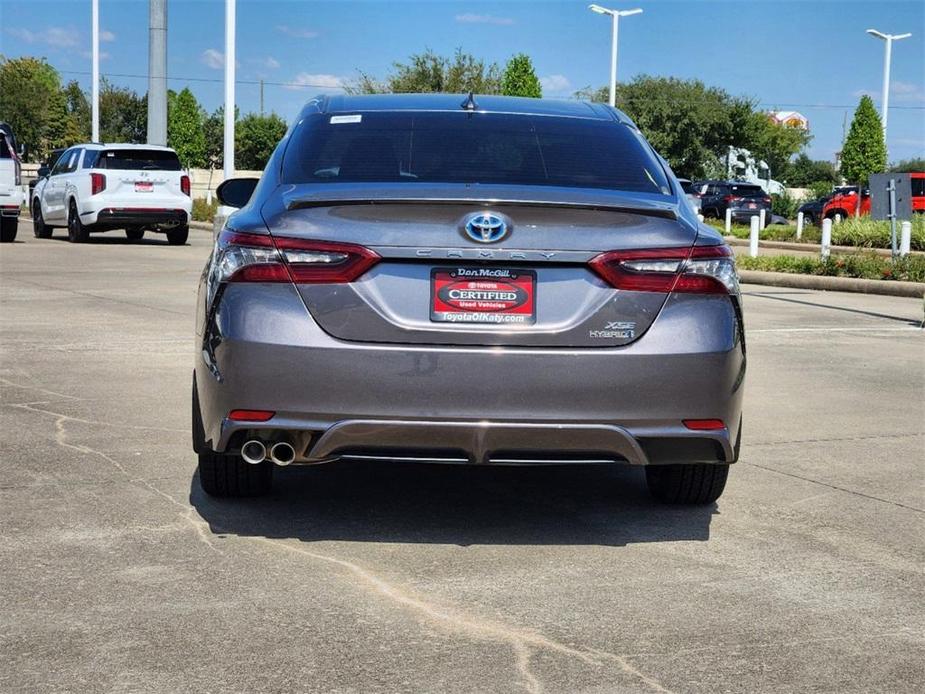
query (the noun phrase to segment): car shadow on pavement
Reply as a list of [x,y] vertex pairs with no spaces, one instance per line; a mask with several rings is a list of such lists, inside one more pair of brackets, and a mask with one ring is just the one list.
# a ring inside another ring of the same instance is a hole
[[215,534],[297,539],[307,542],[332,540],[366,542],[435,543],[465,545],[506,544],[588,544],[614,546],[648,542],[708,540],[711,517],[718,512],[715,504],[699,507],[676,507],[655,503],[647,493],[642,469],[625,466],[484,467],[366,462],[346,462],[310,467],[294,467],[276,471],[272,494],[258,499],[214,499],[203,494],[196,475],[191,481],[190,501]]
[[[89,245],[123,245],[142,246],[149,245],[164,246],[169,245],[165,234],[149,234],[139,240],[131,240],[124,236],[92,234],[85,243]],[[67,236],[56,236],[47,239],[53,241],[68,242]]]

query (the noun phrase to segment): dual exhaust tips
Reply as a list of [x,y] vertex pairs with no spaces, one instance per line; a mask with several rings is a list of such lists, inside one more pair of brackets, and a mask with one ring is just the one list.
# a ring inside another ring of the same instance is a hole
[[259,464],[268,459],[274,463],[281,466],[286,466],[292,463],[295,458],[295,449],[291,444],[285,441],[280,441],[272,444],[268,450],[267,445],[263,442],[257,439],[250,439],[243,444],[241,451],[241,456],[247,463],[255,465]]

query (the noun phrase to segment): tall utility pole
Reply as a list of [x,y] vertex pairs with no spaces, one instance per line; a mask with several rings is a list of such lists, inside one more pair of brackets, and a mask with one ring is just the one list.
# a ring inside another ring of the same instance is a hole
[[226,0],[225,27],[225,85],[224,126],[224,145],[223,150],[224,172],[224,179],[228,180],[234,176],[235,168],[234,156],[235,130],[235,24],[236,13],[235,0]]
[[100,142],[100,131],[99,124],[100,120],[99,103],[99,0],[92,0],[91,11],[91,60],[92,64],[91,73],[91,142]]
[[889,98],[889,87],[891,64],[892,41],[911,37],[911,33],[896,35],[885,34],[873,29],[868,29],[867,33],[885,41],[885,54],[883,76],[881,115],[884,143],[887,147],[887,129]]
[[166,83],[167,73],[167,0],[149,0],[149,78],[147,104],[148,111],[147,134],[147,143],[155,145],[167,145],[167,88]]
[[609,103],[611,107],[615,106],[616,77],[617,73],[618,39],[620,17],[624,17],[642,13],[644,11],[639,8],[628,10],[616,10],[605,8],[599,5],[593,4],[588,7],[593,12],[604,15],[611,15],[612,21],[611,73],[610,78]]

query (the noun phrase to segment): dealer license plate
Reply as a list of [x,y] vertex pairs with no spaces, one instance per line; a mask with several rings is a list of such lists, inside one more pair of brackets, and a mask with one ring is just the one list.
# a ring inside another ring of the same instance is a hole
[[153,192],[154,186],[153,182],[135,182],[135,191],[138,192],[147,192],[145,193]]
[[431,275],[431,321],[438,322],[507,324],[534,324],[536,319],[536,273],[528,270],[486,267],[433,268]]

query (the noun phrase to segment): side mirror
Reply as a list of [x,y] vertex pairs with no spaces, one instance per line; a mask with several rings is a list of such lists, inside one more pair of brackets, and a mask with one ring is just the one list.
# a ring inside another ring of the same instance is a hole
[[47,177],[50,173],[51,169],[45,165],[41,165],[38,170],[37,173],[38,178],[43,178]]
[[219,200],[223,205],[234,208],[242,208],[248,203],[254,190],[259,182],[258,178],[234,178],[223,182],[216,190],[216,194]]

